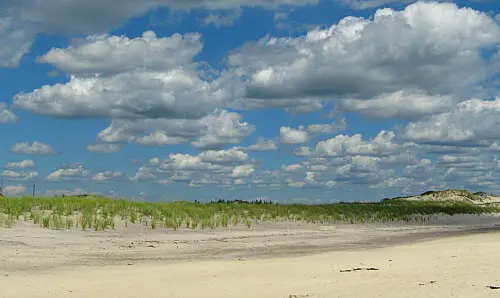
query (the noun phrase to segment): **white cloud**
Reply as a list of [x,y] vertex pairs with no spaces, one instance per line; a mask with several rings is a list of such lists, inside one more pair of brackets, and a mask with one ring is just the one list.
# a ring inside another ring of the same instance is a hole
[[189,181],[191,182],[187,185],[190,187],[194,188],[203,187],[209,185],[214,185],[218,184],[218,182],[214,180],[210,180],[205,178],[200,178],[202,179],[195,180]]
[[416,91],[413,92],[401,90],[393,93],[381,94],[370,100],[366,100],[346,99],[341,102],[341,108],[346,111],[353,112],[360,112],[372,118],[376,118],[387,119],[391,118],[410,119],[414,119],[429,115],[445,112],[451,109],[453,105],[452,97],[448,95],[440,95],[430,96],[422,92]]
[[142,69],[161,72],[178,68],[181,65],[187,65],[192,63],[192,58],[200,52],[202,48],[199,34],[175,34],[170,37],[158,38],[154,31],[145,31],[141,37],[131,39],[125,36],[118,36],[96,35],[87,37],[86,41],[75,46],[71,46],[65,49],[54,48],[38,59],[42,62],[50,63],[66,73],[78,75],[93,74],[109,75]]
[[406,177],[411,178],[422,178],[426,179],[432,176],[432,175],[435,170],[435,168],[431,160],[427,159],[422,159],[418,164],[414,165],[410,165],[406,166],[403,170],[403,173]]
[[325,172],[329,170],[329,168],[325,165],[312,165],[308,167],[309,170],[313,172]]
[[218,149],[227,145],[239,143],[244,138],[252,134],[256,130],[254,126],[242,121],[241,115],[223,110],[216,110],[211,114],[200,119],[158,119],[128,120],[114,120],[109,127],[99,133],[97,137],[99,142],[116,143],[136,142],[145,145],[159,145],[163,143],[178,143],[182,140],[185,142],[192,140],[192,145],[198,148],[205,149]]
[[242,116],[236,113],[222,110],[223,111],[217,111],[213,114],[203,118],[199,122],[203,127],[203,135],[201,136],[195,141],[191,143],[195,148],[210,149],[220,148],[225,145],[239,143],[244,138],[250,135],[255,131],[255,127],[249,123],[241,121]]
[[445,154],[447,155],[442,155],[440,158],[440,163],[448,164],[467,163],[475,162],[481,159],[481,156],[465,156],[449,155]]
[[300,188],[302,188],[306,186],[307,184],[303,181],[290,181],[288,184],[289,187]]
[[304,157],[311,156],[313,153],[309,147],[302,146],[295,149],[294,152],[295,156]]
[[98,143],[96,144],[91,144],[87,146],[87,150],[92,151],[90,152],[101,153],[105,154],[114,153],[120,151],[122,147],[120,144],[106,143]]
[[283,174],[281,171],[277,170],[264,170],[262,171],[257,173],[253,176],[252,183],[258,187],[260,188],[271,189],[278,189],[282,188],[283,180]]
[[124,175],[122,172],[118,171],[108,171],[110,170],[107,171],[98,173],[94,175],[92,179],[95,181],[99,181],[101,182],[108,181],[114,179],[118,179],[124,177]]
[[376,137],[368,141],[363,140],[361,135],[357,134],[352,136],[344,135],[337,135],[336,137],[323,141],[318,142],[314,153],[320,156],[333,156],[356,155],[389,155],[395,151],[398,147],[398,144],[394,143],[393,140],[395,136],[394,132],[382,130]]
[[394,153],[388,156],[384,156],[380,159],[380,163],[388,165],[397,165],[412,164],[417,162],[417,157],[415,152],[409,151],[405,151],[407,152],[401,151],[403,152]]
[[286,166],[282,166],[282,170],[285,172],[295,172],[303,168],[304,167],[299,164],[293,164]]
[[38,155],[47,154],[51,154],[55,153],[51,146],[40,142],[35,141],[31,143],[27,142],[18,143],[11,147],[11,152],[17,153],[20,154],[40,154]]
[[244,185],[248,184],[248,181],[244,179],[240,178],[239,179],[235,179],[234,182],[235,185]]
[[339,131],[345,130],[347,126],[345,118],[341,118],[341,119],[336,122],[335,122],[328,124],[316,124],[308,125],[307,129],[309,133],[314,134],[331,134],[335,133]]
[[156,157],[157,158],[151,158],[149,161],[149,165],[154,166],[159,166],[161,162],[161,160],[160,159]]
[[380,183],[371,186],[371,188],[385,189],[401,191],[404,193],[409,193],[415,188],[421,189],[425,189],[426,185],[425,182],[418,181],[412,178],[402,177],[392,177],[387,179]]
[[285,183],[287,183],[289,187],[296,188],[314,188],[321,187],[325,186],[319,181],[317,181],[317,176],[316,178],[317,173],[308,171],[309,172],[305,172],[305,177],[301,180],[286,179]]
[[232,149],[218,151],[210,150],[200,153],[201,161],[216,164],[223,164],[242,163],[246,162],[249,158],[248,154],[235,148],[230,148]]
[[189,171],[177,171],[171,175],[167,181],[169,182],[167,183],[174,182],[187,182],[191,181],[192,178],[191,175],[193,172]]
[[285,144],[302,144],[307,142],[309,138],[308,132],[304,130],[302,126],[298,128],[300,129],[295,129],[288,127],[281,127],[280,130],[280,134],[281,142]]
[[3,188],[4,192],[7,195],[13,195],[13,196],[21,194],[25,192],[27,188],[21,185],[10,185]]
[[229,176],[236,179],[247,177],[256,170],[250,162],[249,154],[235,147],[227,150],[208,150],[196,155],[177,153],[170,154],[167,159],[153,158],[140,168],[137,173],[135,179],[133,176],[132,180],[137,180],[137,177],[144,177],[151,181],[155,181],[161,184],[167,184],[177,182],[191,182],[191,187],[197,187],[201,185],[216,184],[229,184],[223,187],[229,187],[233,182],[228,182]]
[[256,152],[263,151],[273,151],[277,150],[278,146],[277,142],[274,140],[267,140],[263,138],[258,138],[256,144],[251,145],[246,147],[237,147],[241,150],[246,151],[258,151]]
[[30,93],[19,93],[14,98],[14,105],[31,112],[62,118],[184,118],[198,118],[208,113],[218,106],[224,106],[230,95],[218,86],[218,80],[208,83],[200,79],[194,70],[187,68],[180,68],[167,72],[146,72],[142,71],[126,72],[109,77],[78,77],[72,76],[68,83],[49,86],[45,86]]
[[201,51],[202,45],[198,34],[175,35],[167,38],[157,38],[153,32],[147,30],[142,37],[131,39],[121,36],[91,36],[82,44],[64,49],[53,49],[40,59],[50,63],[72,74],[68,83],[60,84],[46,85],[29,93],[20,93],[14,96],[14,105],[32,112],[62,118],[122,118],[126,119],[149,118],[186,119],[203,117],[218,107],[225,107],[232,98],[230,83],[232,79],[228,74],[222,73],[218,78],[208,81],[204,79],[209,71],[199,68],[199,64],[193,61],[194,56]]
[[[378,10],[372,18],[347,17],[329,28],[309,31],[306,36],[292,37],[266,37],[256,43],[248,43],[240,49],[231,53],[228,59],[230,65],[238,69],[246,86],[242,95],[247,105],[255,102],[262,107],[271,106],[294,107],[314,105],[321,108],[320,101],[338,101],[351,97],[350,108],[384,118],[386,113],[405,118],[431,113],[431,107],[444,111],[450,96],[454,102],[468,99],[472,95],[486,91],[493,86],[484,82],[498,72],[498,63],[482,55],[485,48],[495,53],[500,40],[500,26],[485,13],[468,8],[458,8],[454,3],[418,2],[407,6],[402,12],[387,8]],[[414,91],[426,97],[423,101],[402,106],[402,102],[412,101]],[[387,106],[386,112],[378,110],[375,104],[362,102],[372,100]],[[393,97],[383,99],[388,95]]]
[[234,10],[222,12],[217,12],[208,14],[203,20],[203,24],[206,25],[212,25],[217,28],[219,28],[223,26],[228,26],[232,25],[235,21],[239,19],[242,13],[242,9],[236,9]]
[[141,182],[152,181],[157,179],[156,175],[152,173],[152,168],[143,166],[141,167],[140,167],[135,175],[136,176],[130,177],[130,181],[131,180],[135,182]]
[[211,171],[216,170],[221,168],[221,167],[208,162],[204,162],[200,156],[194,156],[187,154],[182,154],[179,153],[175,154],[169,154],[169,161],[171,164],[172,169],[177,170],[181,170],[204,171]]
[[35,178],[39,176],[38,172],[33,171],[29,172],[18,172],[11,170],[4,170],[2,174],[2,176],[12,180],[30,180]]
[[[18,118],[8,107],[6,103],[0,102],[0,124],[12,123],[17,121],[19,119]],[[0,56],[0,60],[1,62],[1,58]],[[1,28],[1,23],[0,26]]]
[[58,169],[51,173],[46,177],[47,180],[54,181],[62,181],[67,180],[84,179],[86,178],[90,175],[91,171],[85,168],[81,165],[77,165],[72,167],[62,168]]
[[30,168],[35,167],[35,164],[33,160],[22,160],[24,161],[17,162],[13,162],[7,163],[5,167],[11,169],[19,169]]
[[334,189],[339,187],[341,183],[340,183],[336,181],[330,180],[325,183],[326,188],[329,189]]
[[449,112],[438,114],[426,119],[408,124],[404,130],[404,136],[409,140],[419,143],[423,143],[447,145],[466,145],[487,146],[491,141],[500,140],[500,134],[497,128],[500,124],[500,98],[491,101],[474,99],[459,103],[458,105]]
[[329,181],[335,181],[341,183],[347,183],[351,185],[371,185],[379,183],[393,176],[395,172],[391,169],[387,170],[380,167],[380,158],[371,156],[354,156],[345,159],[345,164],[333,168],[333,173],[328,173],[329,177]]
[[234,167],[230,176],[233,178],[237,179],[250,177],[250,176],[255,172],[254,165],[250,164],[245,164],[247,165],[243,165]]
[[[174,12],[179,10],[194,9],[221,10],[225,11],[239,9],[245,7],[260,7],[271,9],[284,5],[302,6],[317,3],[317,0],[280,0],[276,1],[260,0],[256,1],[240,0],[223,0],[211,1],[197,0],[193,1],[177,0],[120,0],[102,1],[54,0],[48,5],[38,0],[3,0],[0,12],[0,35],[2,42],[0,49],[0,66],[14,67],[18,65],[22,56],[28,52],[37,34],[41,33],[70,35],[93,34],[111,31],[124,23],[129,18],[141,15],[153,9],[168,8]],[[215,18],[210,19],[216,22]]]
[[185,139],[181,137],[170,137],[167,133],[163,131],[158,130],[152,133],[136,139],[136,142],[140,144],[154,146],[172,145],[179,144],[185,142]]

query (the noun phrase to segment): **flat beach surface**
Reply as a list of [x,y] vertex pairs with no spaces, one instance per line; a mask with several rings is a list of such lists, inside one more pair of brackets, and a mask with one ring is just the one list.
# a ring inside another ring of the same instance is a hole
[[43,229],[34,224],[18,223],[11,229],[0,229],[0,297],[419,297],[500,297],[500,289],[493,289],[488,286],[500,286],[500,219],[498,215],[469,215],[465,216],[442,216],[427,223],[349,224],[319,225],[295,223],[257,223],[250,228],[242,227],[208,230],[196,230],[182,229],[177,231],[147,228],[139,225],[117,226],[116,230],[103,232],[83,231],[76,229],[59,231]]

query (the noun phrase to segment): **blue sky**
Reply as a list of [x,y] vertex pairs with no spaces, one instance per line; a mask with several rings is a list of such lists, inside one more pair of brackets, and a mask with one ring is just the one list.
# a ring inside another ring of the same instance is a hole
[[366,201],[436,189],[453,188],[498,192],[500,135],[496,132],[500,119],[499,79],[500,55],[500,7],[493,1],[418,2],[390,0],[249,1],[245,0],[189,1],[171,0],[53,1],[48,5],[37,0],[7,1],[0,8],[0,168],[7,195],[27,195],[35,183],[38,195],[93,193],[144,200],[193,200],[266,198],[281,202],[327,202],[361,200]]

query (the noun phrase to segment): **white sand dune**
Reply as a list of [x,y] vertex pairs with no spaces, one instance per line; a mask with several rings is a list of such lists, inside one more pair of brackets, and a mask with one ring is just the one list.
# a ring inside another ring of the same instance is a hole
[[419,195],[394,198],[410,201],[428,201],[451,202],[460,202],[471,203],[479,205],[492,204],[500,204],[500,196],[494,194],[490,194],[483,192],[479,192],[473,193],[467,190],[463,190],[447,189],[449,190],[433,191],[429,191]]

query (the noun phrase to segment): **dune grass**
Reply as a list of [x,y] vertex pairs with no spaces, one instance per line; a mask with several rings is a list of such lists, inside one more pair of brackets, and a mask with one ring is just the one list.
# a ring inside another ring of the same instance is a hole
[[316,205],[284,204],[239,204],[232,202],[216,202],[203,204],[188,202],[156,203],[148,202],[136,202],[89,196],[91,197],[37,198],[30,197],[16,198],[0,198],[0,226],[11,227],[17,221],[29,221],[49,229],[63,229],[78,228],[84,230],[101,230],[114,229],[116,221],[122,221],[127,227],[130,223],[144,225],[153,229],[160,228],[167,228],[176,230],[180,228],[203,229],[243,225],[250,228],[252,224],[261,221],[272,221],[276,222],[297,221],[312,223],[329,224],[341,222],[356,223],[402,221],[417,221],[424,222],[439,214],[479,214],[500,212],[500,208],[492,206],[480,206],[467,203],[451,202],[421,202],[398,200],[391,200],[375,203],[347,203]]

